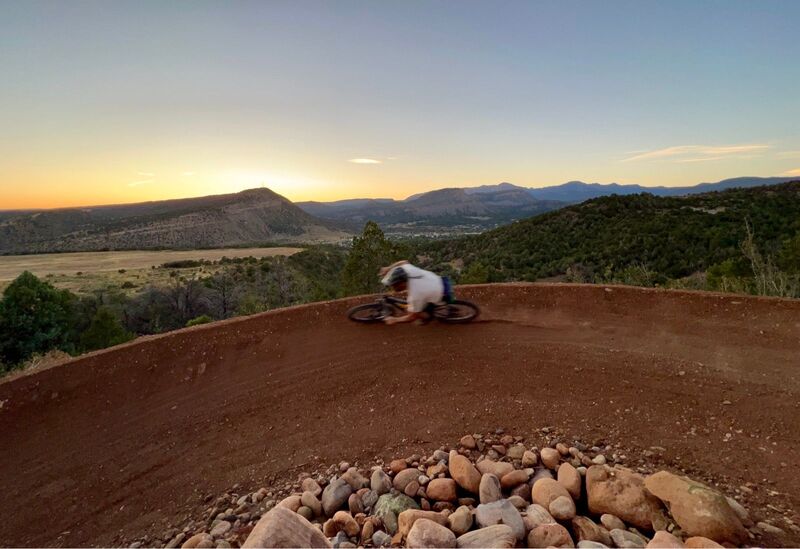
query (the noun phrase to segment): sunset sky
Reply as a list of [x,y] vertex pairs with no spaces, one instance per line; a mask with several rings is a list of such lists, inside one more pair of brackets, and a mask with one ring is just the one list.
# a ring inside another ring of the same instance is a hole
[[578,2],[366,1],[64,1],[4,0],[0,10],[0,209],[89,205],[224,193],[264,185],[294,200],[405,196],[434,188],[508,182],[535,187],[575,180],[663,185],[686,185],[744,175],[800,175],[800,41],[796,40],[800,1],[582,1]]

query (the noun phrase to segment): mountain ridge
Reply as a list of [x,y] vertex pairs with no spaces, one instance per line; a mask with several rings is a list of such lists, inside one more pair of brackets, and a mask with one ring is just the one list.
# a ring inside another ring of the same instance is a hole
[[59,209],[17,213],[7,211],[0,219],[0,254],[145,249],[178,249],[219,247],[307,241],[312,242],[338,240],[349,234],[334,223],[319,219],[303,211],[284,197],[266,188],[257,188],[229,194],[129,204]]

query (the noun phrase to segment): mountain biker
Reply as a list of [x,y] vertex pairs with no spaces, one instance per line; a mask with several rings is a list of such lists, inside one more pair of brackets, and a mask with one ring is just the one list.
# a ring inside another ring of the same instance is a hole
[[381,282],[398,292],[407,291],[407,314],[398,317],[390,316],[383,320],[388,325],[410,322],[417,320],[428,320],[432,315],[433,309],[444,301],[452,300],[452,294],[449,279],[439,276],[434,273],[415,266],[404,259],[391,265],[380,269]]

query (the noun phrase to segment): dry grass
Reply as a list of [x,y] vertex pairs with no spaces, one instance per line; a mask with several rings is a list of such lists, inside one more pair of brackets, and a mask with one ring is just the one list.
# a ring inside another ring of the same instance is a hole
[[60,288],[68,289],[77,293],[90,293],[95,290],[105,288],[122,288],[127,281],[129,294],[146,285],[162,283],[169,279],[170,272],[177,270],[184,276],[200,271],[215,272],[216,266],[210,266],[182,269],[167,269],[155,268],[167,262],[183,260],[200,260],[217,261],[221,258],[286,256],[299,252],[301,248],[272,247],[268,248],[234,248],[180,251],[130,251],[45,254],[13,256],[0,256],[0,292],[22,272],[27,270]]

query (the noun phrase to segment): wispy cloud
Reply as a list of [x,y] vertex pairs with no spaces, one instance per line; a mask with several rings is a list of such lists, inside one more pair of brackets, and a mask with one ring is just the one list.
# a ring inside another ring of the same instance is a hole
[[740,145],[717,146],[695,145],[682,145],[638,153],[622,160],[624,162],[655,160],[669,160],[677,162],[706,161],[765,152],[771,146],[764,144],[744,144]]
[[355,158],[349,160],[350,163],[361,164],[380,164],[383,162],[380,160],[369,158]]
[[194,175],[196,173],[192,171],[187,171],[180,174],[184,177],[190,177]]
[[145,180],[140,180],[129,182],[128,185],[130,187],[134,187],[150,183],[154,181],[154,179],[147,179]]
[[800,150],[794,150],[792,151],[785,151],[776,153],[775,157],[782,158],[800,158]]
[[795,169],[789,170],[783,173],[782,175],[787,176],[800,176],[800,168]]
[[137,175],[150,178],[155,176],[157,174],[150,172],[137,172]]

